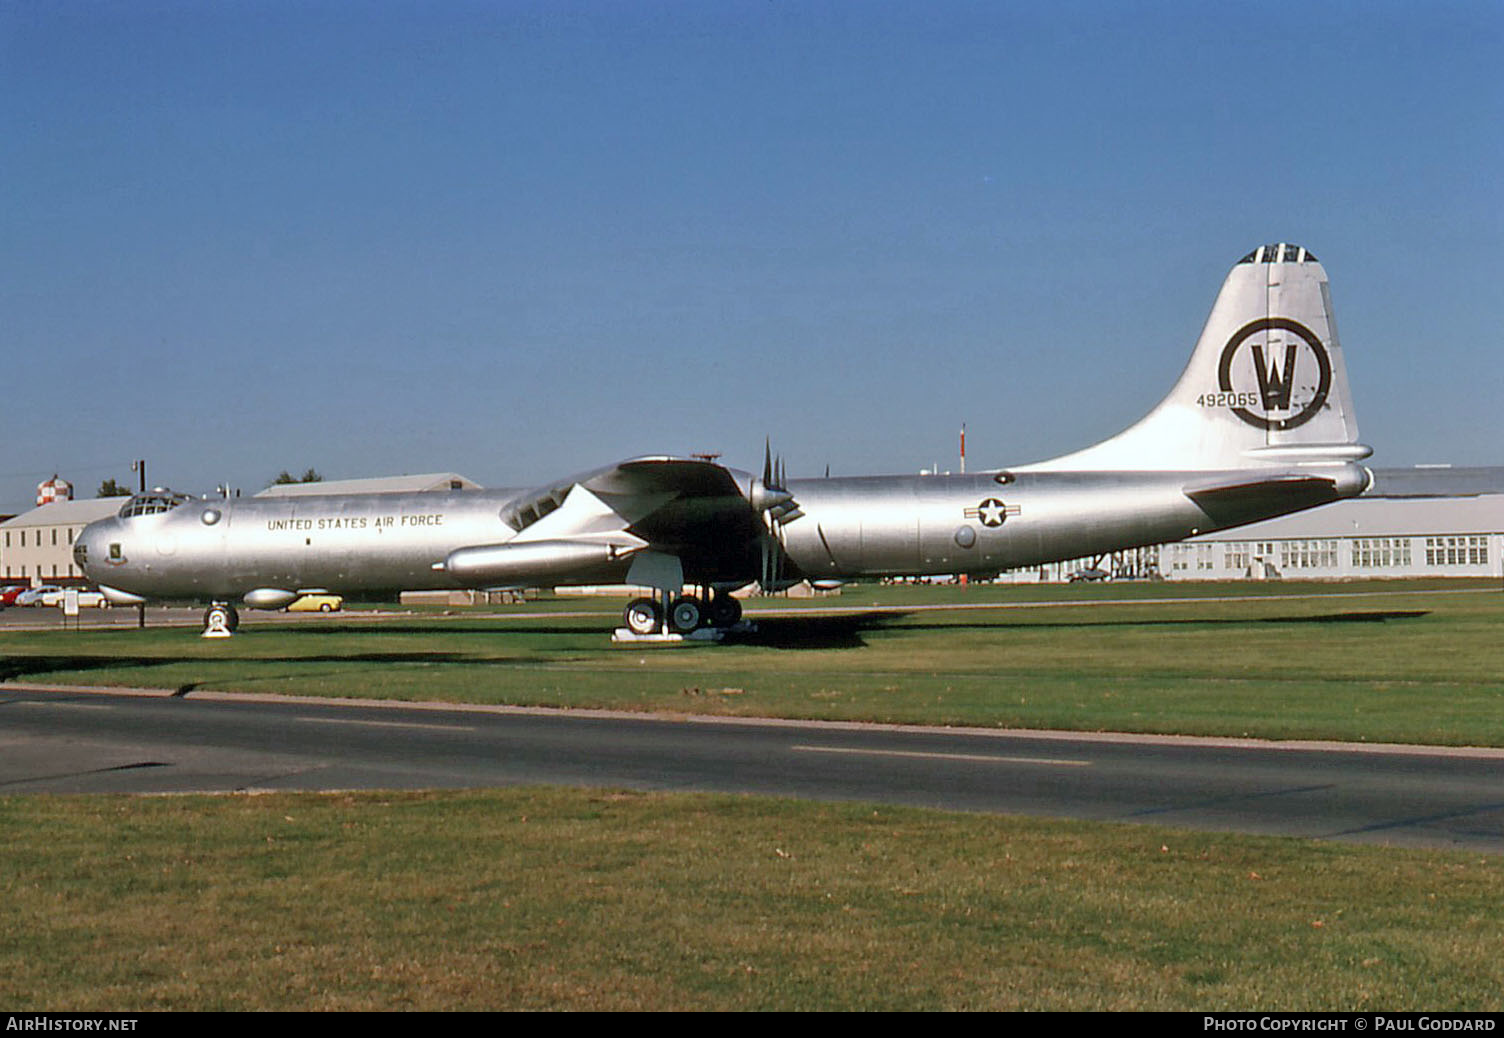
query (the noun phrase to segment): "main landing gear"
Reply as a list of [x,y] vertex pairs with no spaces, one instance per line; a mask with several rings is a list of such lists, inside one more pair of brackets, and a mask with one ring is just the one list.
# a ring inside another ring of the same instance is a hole
[[741,620],[741,603],[726,592],[703,589],[701,596],[691,595],[673,596],[665,591],[661,601],[645,597],[632,600],[623,612],[623,627],[616,632],[613,641],[678,641],[688,638],[718,640]]

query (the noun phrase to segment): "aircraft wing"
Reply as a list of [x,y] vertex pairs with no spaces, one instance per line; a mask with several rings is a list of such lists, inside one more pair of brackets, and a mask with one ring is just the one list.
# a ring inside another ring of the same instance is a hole
[[[452,551],[441,568],[469,583],[544,585],[621,578],[622,561],[643,553],[668,562],[676,559],[682,582],[710,584],[755,579],[762,527],[734,471],[710,462],[669,457],[636,458],[526,492],[502,508],[502,519],[518,532],[503,544],[467,546]],[[677,579],[671,575],[654,581],[672,585]]]

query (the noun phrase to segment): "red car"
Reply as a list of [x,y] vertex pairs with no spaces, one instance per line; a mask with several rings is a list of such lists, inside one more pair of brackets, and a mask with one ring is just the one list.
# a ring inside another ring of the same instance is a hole
[[13,584],[0,587],[0,607],[10,606],[15,604],[15,598],[21,593],[28,589],[29,585],[25,584]]

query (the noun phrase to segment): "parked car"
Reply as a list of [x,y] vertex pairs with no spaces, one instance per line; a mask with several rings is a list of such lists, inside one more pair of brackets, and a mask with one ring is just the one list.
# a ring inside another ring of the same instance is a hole
[[15,600],[20,594],[28,589],[29,585],[25,584],[11,584],[0,588],[0,608],[16,604]]
[[43,595],[52,592],[62,592],[61,588],[55,585],[43,585],[22,591],[14,600],[15,605],[25,607],[41,606]]
[[1097,582],[1109,580],[1109,575],[1106,571],[1096,568],[1087,568],[1072,573],[1068,579],[1069,582]]
[[[111,603],[101,591],[82,589],[78,592],[80,608],[109,608]],[[62,608],[65,603],[65,590],[60,589],[49,591],[42,595],[39,604],[45,606]]]
[[306,594],[297,599],[287,606],[286,610],[290,612],[326,612],[341,611],[343,604],[342,596],[334,594]]

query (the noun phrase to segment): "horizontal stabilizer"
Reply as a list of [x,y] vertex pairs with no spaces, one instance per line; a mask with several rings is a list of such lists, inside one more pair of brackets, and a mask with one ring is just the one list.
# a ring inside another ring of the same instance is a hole
[[1301,473],[1288,473],[1254,478],[1225,480],[1186,488],[1184,493],[1220,526],[1237,525],[1334,501],[1344,497],[1335,479]]

